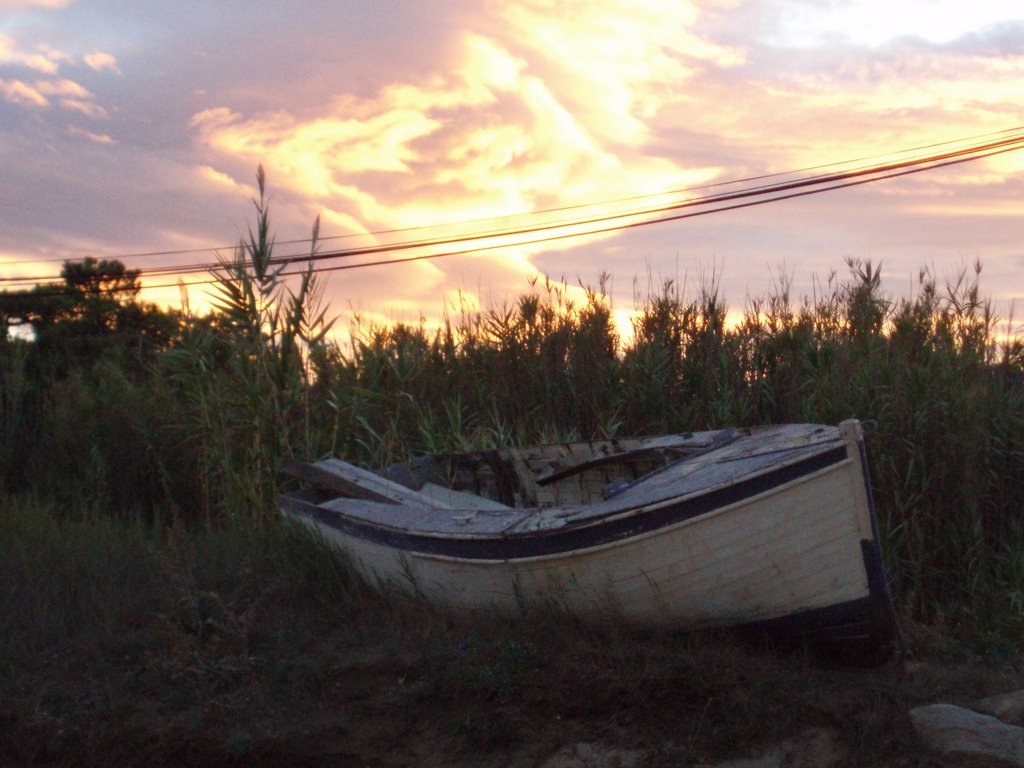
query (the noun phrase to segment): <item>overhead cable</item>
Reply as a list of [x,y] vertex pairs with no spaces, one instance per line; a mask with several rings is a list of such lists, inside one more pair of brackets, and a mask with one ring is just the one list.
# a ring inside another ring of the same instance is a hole
[[[540,244],[573,238],[602,235],[644,226],[755,206],[874,182],[968,162],[1024,148],[1024,128],[1016,128],[978,138],[1004,137],[937,153],[913,156],[906,159],[751,186],[740,190],[693,196],[665,204],[562,220],[547,221],[530,226],[512,227],[478,231],[454,236],[414,239],[355,248],[289,254],[271,257],[274,266],[316,262],[315,272],[323,272],[378,266]],[[137,269],[141,276],[155,278],[215,271],[224,264],[218,261]],[[0,284],[59,283],[60,277],[0,277]],[[406,256],[323,266],[323,262],[389,254],[403,254],[410,251],[429,251]],[[213,278],[145,286],[151,288],[208,284],[217,280]],[[888,155],[907,154],[922,149],[963,144],[964,139],[931,145]],[[545,212],[579,210],[600,205],[592,204],[551,209]],[[791,173],[749,177],[748,182],[795,175]],[[615,202],[666,197],[663,193],[619,199]],[[858,162],[844,161],[815,167],[829,168]],[[733,185],[731,181],[699,187],[705,189]],[[288,245],[311,242],[305,239],[278,243]],[[677,213],[693,208],[702,210]],[[450,247],[476,244],[466,248]],[[298,274],[285,271],[282,275]]]

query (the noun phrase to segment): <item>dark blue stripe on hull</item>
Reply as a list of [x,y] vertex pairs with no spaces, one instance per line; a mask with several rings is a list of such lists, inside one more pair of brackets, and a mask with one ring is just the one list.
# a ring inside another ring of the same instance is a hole
[[303,515],[354,537],[403,551],[471,560],[511,560],[571,552],[624,540],[655,531],[742,501],[842,462],[847,456],[845,447],[841,446],[787,466],[686,500],[625,518],[597,522],[583,526],[502,536],[453,538],[444,538],[388,528],[348,517],[341,513],[323,509],[297,495],[282,497],[282,509]]

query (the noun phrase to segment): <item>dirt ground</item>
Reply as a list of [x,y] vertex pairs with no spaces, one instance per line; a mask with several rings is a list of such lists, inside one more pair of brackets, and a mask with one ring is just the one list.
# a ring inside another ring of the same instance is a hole
[[613,616],[597,627],[556,611],[452,618],[405,591],[374,589],[354,577],[345,562],[295,529],[171,530],[166,539],[114,524],[40,525],[38,511],[8,515],[8,534],[0,542],[0,766],[253,766],[314,766],[538,768],[634,768],[719,765],[724,761],[756,758],[810,731],[833,744],[837,766],[940,766],[914,738],[908,712],[919,704],[968,704],[982,697],[1024,689],[1019,646],[1003,634],[973,643],[969,624],[901,622],[913,658],[872,668],[837,666],[798,650],[785,651],[722,632],[685,634],[629,630]]
[[119,661],[55,657],[45,675],[36,669],[23,675],[21,695],[0,705],[0,764],[14,766],[310,766],[544,768],[711,765],[759,755],[811,728],[828,733],[841,756],[829,764],[869,766],[942,766],[916,742],[906,713],[916,705],[935,702],[960,703],[1024,687],[1019,669],[1011,661],[952,654],[917,638],[918,658],[870,669],[831,666],[798,653],[782,653],[723,635],[653,636],[590,630],[542,620],[522,626],[452,626],[440,621],[412,621],[405,626],[360,627],[358,634],[328,633],[312,642],[309,632],[296,632],[296,645],[287,646],[287,628],[262,643],[249,643],[244,658],[216,636],[184,647],[169,646]]

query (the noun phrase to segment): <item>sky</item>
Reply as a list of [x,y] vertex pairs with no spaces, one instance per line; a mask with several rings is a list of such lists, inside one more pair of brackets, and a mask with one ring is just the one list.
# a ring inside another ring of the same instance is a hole
[[[227,255],[252,224],[257,165],[265,167],[277,253],[297,253],[319,216],[323,249],[354,247],[536,224],[568,213],[535,213],[567,208],[590,215],[658,202],[661,193],[864,158],[892,158],[897,151],[1024,126],[1024,6],[1017,0],[523,0],[310,0],[300,5],[260,0],[174,3],[151,0],[0,0],[0,277],[57,275],[63,259],[116,258],[141,269],[209,262],[215,246]],[[851,257],[883,264],[883,286],[892,296],[912,295],[923,266],[944,282],[980,259],[982,291],[1005,317],[1024,296],[1024,151],[948,168],[769,205],[595,235],[324,274],[325,290],[341,328],[355,312],[370,322],[434,322],[444,311],[512,302],[539,275],[565,281],[576,294],[605,275],[624,330],[636,295],[671,278],[690,292],[713,274],[728,305],[737,311],[783,277],[796,298],[810,293]],[[178,306],[181,292],[165,278],[151,278],[144,299]],[[190,305],[203,306],[206,288],[188,288]]]

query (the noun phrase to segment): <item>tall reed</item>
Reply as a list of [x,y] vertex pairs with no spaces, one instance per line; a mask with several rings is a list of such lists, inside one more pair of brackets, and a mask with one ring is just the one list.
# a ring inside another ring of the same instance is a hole
[[[259,197],[253,201],[256,212],[256,229],[214,273],[216,313],[203,317],[187,314],[177,345],[162,355],[160,361],[178,404],[174,429],[192,449],[203,495],[200,506],[205,515],[254,517],[274,508],[281,459],[299,453],[305,456],[313,450],[313,424],[310,417],[311,358],[323,343],[332,323],[322,305],[322,292],[310,258],[294,291],[286,281],[292,261],[275,261],[262,165],[257,174]],[[313,226],[310,257],[316,255],[319,220]]]

